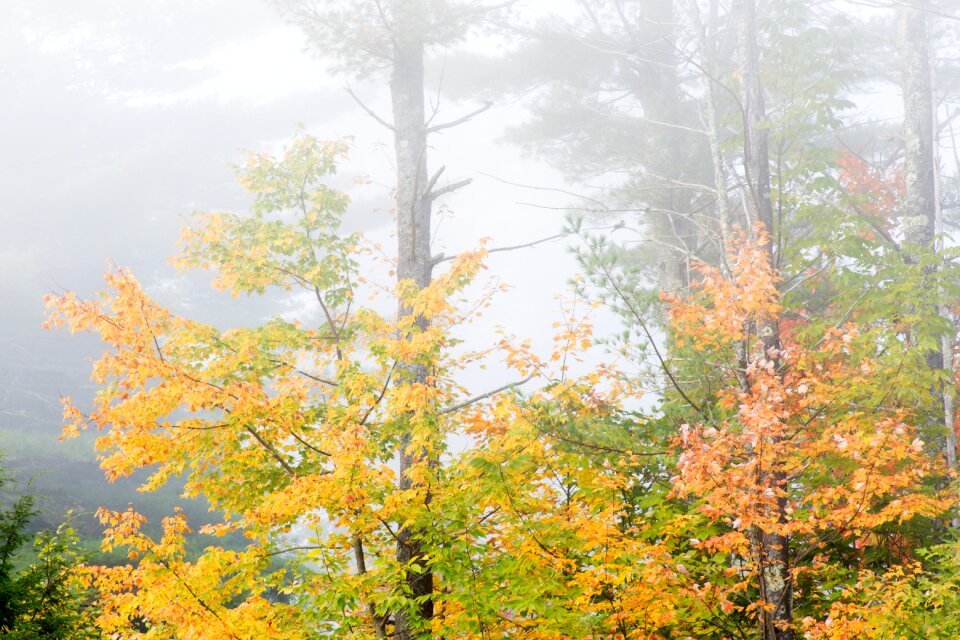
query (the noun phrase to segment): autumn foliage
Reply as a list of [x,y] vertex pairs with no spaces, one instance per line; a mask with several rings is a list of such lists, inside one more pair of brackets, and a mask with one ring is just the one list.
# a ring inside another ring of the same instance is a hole
[[763,232],[752,238],[741,236],[728,257],[731,275],[724,278],[718,269],[703,265],[693,299],[668,299],[676,340],[722,371],[727,385],[717,390],[711,408],[703,411],[698,422],[680,426],[675,495],[696,501],[698,511],[722,526],[715,534],[697,542],[698,547],[736,559],[725,572],[731,580],[723,596],[748,614],[772,605],[762,594],[763,556],[760,548],[763,534],[780,535],[789,546],[789,580],[796,584],[798,605],[808,607],[804,622],[814,627],[816,600],[825,599],[838,572],[855,571],[868,563],[865,548],[884,543],[888,525],[901,526],[919,517],[939,517],[951,506],[951,498],[930,489],[930,480],[943,474],[943,467],[929,456],[915,426],[916,416],[906,407],[864,403],[865,398],[878,396],[872,385],[874,343],[863,337],[854,322],[825,328],[812,345],[784,333],[777,349],[768,349],[758,334],[784,315]]
[[[137,511],[101,511],[105,549],[126,549],[129,565],[88,569],[100,596],[100,627],[113,638],[389,638],[397,610],[415,611],[420,603],[403,588],[406,573],[423,569],[399,562],[394,551],[401,526],[417,532],[435,581],[432,619],[421,621],[421,634],[452,638],[729,638],[747,635],[772,607],[769,541],[777,540],[799,630],[813,637],[867,637],[869,610],[848,598],[859,587],[894,591],[921,570],[907,530],[914,522],[943,518],[954,499],[940,480],[948,475],[925,440],[912,407],[889,399],[875,373],[882,355],[873,333],[852,319],[818,328],[785,303],[763,229],[739,233],[727,252],[724,270],[702,264],[687,294],[665,296],[674,387],[664,392],[664,409],[640,411],[638,381],[613,363],[595,362],[579,377],[570,366],[596,348],[588,312],[573,313],[556,326],[555,349],[548,355],[535,354],[525,341],[506,337],[480,351],[457,350],[456,328],[471,318],[460,301],[484,267],[485,248],[458,256],[423,290],[403,281],[390,289],[392,310],[399,303],[413,312],[398,319],[361,302],[363,238],[338,232],[348,198],[325,184],[345,147],[304,137],[279,158],[253,156],[240,177],[255,199],[250,215],[202,214],[184,234],[179,267],[215,269],[215,286],[235,296],[274,289],[303,291],[316,303],[309,320],[274,319],[258,327],[222,329],[178,316],[152,299],[127,269],[108,271],[105,292],[88,299],[69,293],[50,297],[50,325],[98,334],[108,349],[92,368],[99,392],[91,405],[65,400],[65,437],[95,427],[104,473],[112,480],[149,468],[146,492],[184,476],[186,498],[204,496],[223,520],[195,533],[180,511],[164,520],[159,540],[148,536]],[[474,398],[461,386],[461,371],[498,353],[513,377]],[[397,446],[405,436],[423,454],[401,484],[396,465]],[[212,544],[194,554],[186,542],[197,534],[243,536],[243,547]],[[403,379],[412,361],[429,371],[424,382]]]

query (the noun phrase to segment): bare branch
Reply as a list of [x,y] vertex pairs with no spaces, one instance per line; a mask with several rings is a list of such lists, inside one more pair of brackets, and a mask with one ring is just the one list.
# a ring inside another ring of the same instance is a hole
[[370,116],[381,125],[392,131],[395,131],[394,126],[377,114],[358,97],[348,85],[345,89],[355,102]]
[[445,166],[441,166],[434,174],[430,179],[427,184],[423,192],[426,197],[430,197],[429,196],[436,184],[439,179],[444,172],[446,168]]
[[545,187],[514,182],[486,173],[479,174],[507,185],[528,189],[539,191],[547,191],[559,193],[595,203],[604,210],[606,210],[607,205],[601,201],[594,198],[559,188],[551,187]]
[[472,179],[469,178],[452,183],[434,191],[435,190],[427,191],[427,196],[431,201],[468,185],[472,183]]
[[459,118],[450,122],[432,126],[427,129],[427,134],[429,134],[446,129],[455,127],[468,121],[488,110],[493,106],[493,102],[486,102],[482,107]]
[[[488,254],[503,252],[526,248],[531,248],[544,243],[564,237],[568,234],[565,233],[559,233],[551,236],[539,239],[528,243],[510,246],[492,248],[487,251]],[[453,260],[457,255],[447,256],[441,252],[432,259],[433,266],[444,262]]]
[[509,390],[527,383],[534,378],[534,373],[519,381],[504,385],[480,395],[476,396],[458,404],[439,410],[437,415],[443,415],[456,412],[504,391]]
[[669,380],[672,386],[689,406],[702,416],[709,422],[713,422],[712,417],[697,403],[688,395],[674,375],[659,348],[641,313],[633,304],[617,283],[613,275],[605,265],[601,262],[600,266],[607,280],[627,310],[633,317],[645,335],[658,361],[660,368]]

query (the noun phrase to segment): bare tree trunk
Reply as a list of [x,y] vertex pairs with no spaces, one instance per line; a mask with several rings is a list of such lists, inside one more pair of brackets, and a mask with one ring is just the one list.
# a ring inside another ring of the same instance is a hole
[[[741,93],[744,123],[744,164],[747,193],[748,218],[763,225],[767,233],[767,253],[772,265],[776,264],[774,237],[775,232],[771,196],[767,131],[763,122],[766,116],[758,53],[755,0],[738,0],[733,7],[737,38],[740,72],[742,84]],[[760,591],[764,606],[760,613],[760,637],[764,640],[793,640],[793,580],[790,565],[790,541],[788,537],[774,531],[755,530],[752,540],[758,565]],[[787,521],[786,500],[782,495],[787,480],[781,470],[763,470],[760,479],[761,485],[779,496],[771,508],[770,519],[782,525]],[[772,359],[777,370],[781,367],[779,326],[775,319],[757,328],[764,348],[764,357]]]
[[[899,8],[897,18],[897,47],[900,61],[904,110],[903,140],[905,161],[904,236],[913,253],[909,257],[916,260],[915,252],[939,252],[938,236],[942,234],[942,213],[939,205],[938,140],[927,24],[927,0],[910,0]],[[940,336],[940,349],[934,349],[925,354],[926,363],[931,370],[945,370],[950,376],[933,392],[942,410],[942,422],[946,432],[943,452],[950,468],[957,469],[957,446],[954,428],[954,401],[951,387],[953,367],[952,336],[946,333]],[[949,312],[942,302],[930,311],[950,322]]]
[[727,176],[722,147],[717,95],[718,74],[716,69],[718,56],[717,35],[719,18],[717,0],[711,0],[709,11],[705,25],[700,16],[698,0],[689,0],[690,12],[695,21],[695,34],[700,55],[700,64],[703,77],[704,96],[703,100],[704,122],[708,136],[713,176],[713,183],[716,190],[716,215],[720,236],[720,251],[726,250],[726,239],[731,229],[731,221],[729,203],[727,197]]
[[[691,255],[698,245],[698,232],[690,217],[694,197],[691,190],[669,182],[674,177],[680,182],[685,174],[689,174],[693,160],[690,156],[689,134],[681,134],[678,130],[660,125],[651,128],[651,151],[647,169],[660,180],[669,181],[656,194],[647,196],[654,235],[665,241],[657,245],[659,285],[662,291],[682,290],[689,284]],[[649,0],[643,4],[642,23],[632,30],[632,45],[643,61],[636,63],[639,68],[634,77],[641,84],[633,89],[642,104],[644,116],[654,122],[666,123],[671,122],[683,123],[677,51],[676,20],[673,0]]]
[[756,35],[755,0],[738,0],[734,6],[734,17],[737,37],[739,62],[741,78],[741,95],[744,124],[744,165],[747,191],[748,219],[763,224],[772,239],[773,223],[769,163],[768,132],[763,122],[766,116],[763,92],[760,76],[760,66]]
[[904,111],[903,137],[905,157],[905,193],[904,230],[906,242],[922,249],[933,249],[935,233],[935,205],[933,108],[925,9],[925,0],[908,0],[898,11],[897,45],[901,68]]
[[[431,214],[431,198],[427,188],[427,136],[424,100],[424,42],[415,29],[409,39],[402,39],[408,32],[402,21],[416,19],[415,15],[403,15],[401,7],[413,8],[402,2],[398,4],[396,38],[394,43],[391,83],[397,171],[396,203],[397,211],[398,255],[397,280],[411,280],[420,288],[428,287],[433,276],[430,246]],[[433,575],[428,566],[424,545],[418,531],[403,525],[397,535],[397,561],[402,565],[416,565],[418,569],[408,569],[402,589],[418,601],[415,614],[402,608],[394,612],[395,623],[394,638],[401,640],[430,637],[429,627],[433,612]],[[414,486],[408,471],[413,467],[426,461],[426,452],[417,448],[411,448],[412,434],[408,432],[401,437],[399,448],[399,489],[407,490]],[[400,363],[399,369],[403,372],[399,384],[426,384],[428,371],[421,363]],[[399,315],[402,319],[413,312],[401,303]],[[428,320],[421,317],[415,320],[420,329],[427,329]]]
[[[946,434],[945,443],[945,452],[948,468],[957,470],[957,440],[955,424],[955,409],[953,385],[956,375],[956,364],[953,352],[953,337],[956,332],[956,325],[946,302],[942,286],[938,292],[939,303],[938,308],[939,315],[950,328],[941,335],[940,343],[942,363],[946,378],[943,388],[942,398],[943,406],[943,421]],[[935,184],[934,196],[935,210],[935,250],[941,255],[943,248],[943,210],[941,204],[941,190],[940,173],[938,169],[934,174]],[[935,168],[939,169],[938,139],[933,146]],[[934,132],[938,132],[938,121],[936,115],[936,106],[934,103],[933,126]],[[960,519],[953,517],[950,525],[955,529],[960,528]]]
[[[900,62],[904,112],[902,135],[904,146],[904,172],[905,188],[903,220],[905,242],[908,246],[908,259],[915,263],[919,258],[919,252],[931,252],[935,250],[936,218],[936,192],[933,143],[934,139],[932,94],[925,10],[925,0],[910,0],[898,10],[897,31],[897,45]],[[943,369],[943,358],[939,350],[932,350],[924,355],[930,369]]]

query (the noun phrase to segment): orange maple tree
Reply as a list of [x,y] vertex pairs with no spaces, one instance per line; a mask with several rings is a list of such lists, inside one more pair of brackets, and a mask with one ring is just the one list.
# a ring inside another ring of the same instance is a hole
[[771,601],[764,586],[772,581],[764,547],[774,534],[788,549],[788,589],[779,588],[809,628],[824,617],[822,607],[844,562],[838,562],[838,549],[860,554],[883,537],[872,535],[890,524],[902,525],[918,517],[938,517],[952,504],[949,496],[932,491],[929,480],[943,473],[942,466],[925,451],[926,445],[914,425],[911,410],[888,401],[872,376],[877,345],[852,322],[830,327],[812,339],[808,332],[781,332],[778,348],[771,349],[760,334],[786,315],[762,229],[750,235],[741,233],[727,257],[729,275],[706,265],[697,266],[701,276],[689,298],[667,297],[673,337],[679,348],[717,371],[721,383],[710,404],[702,406],[697,421],[681,425],[674,488],[676,497],[695,501],[701,514],[720,528],[694,545],[709,553],[721,553],[730,559],[723,588],[724,612],[755,618],[785,603]]

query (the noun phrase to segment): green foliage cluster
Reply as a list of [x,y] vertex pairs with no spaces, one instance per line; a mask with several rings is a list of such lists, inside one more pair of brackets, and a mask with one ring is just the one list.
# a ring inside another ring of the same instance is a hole
[[[92,622],[92,593],[77,572],[86,559],[80,550],[78,536],[68,521],[53,531],[29,532],[30,522],[37,514],[33,496],[19,496],[6,510],[0,512],[0,636],[14,640],[92,640],[102,637]],[[6,488],[10,481],[0,475],[0,488]]]

